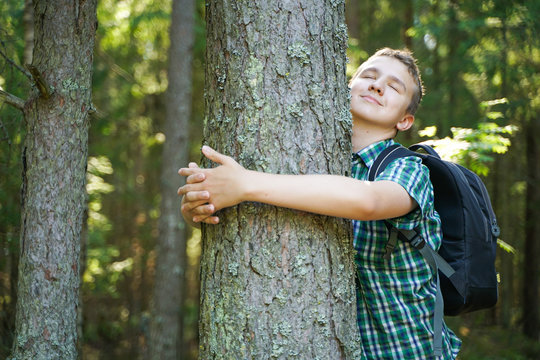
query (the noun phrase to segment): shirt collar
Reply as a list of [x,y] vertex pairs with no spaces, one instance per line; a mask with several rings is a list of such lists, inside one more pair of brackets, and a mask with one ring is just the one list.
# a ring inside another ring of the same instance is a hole
[[353,154],[353,163],[357,163],[361,160],[365,165],[368,169],[370,167],[380,153],[385,149],[395,143],[393,139],[387,139],[371,144],[357,152]]

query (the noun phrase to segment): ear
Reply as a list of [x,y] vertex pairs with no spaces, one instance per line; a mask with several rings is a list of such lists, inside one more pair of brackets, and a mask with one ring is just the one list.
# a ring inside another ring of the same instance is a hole
[[410,129],[414,122],[414,115],[412,115],[407,113],[401,120],[397,123],[396,128],[398,131],[406,131],[406,130]]

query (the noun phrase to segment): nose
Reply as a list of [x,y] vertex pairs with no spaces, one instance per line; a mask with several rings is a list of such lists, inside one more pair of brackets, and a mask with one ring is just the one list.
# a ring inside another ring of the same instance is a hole
[[369,89],[370,91],[374,91],[381,95],[383,94],[383,88],[379,82],[377,81],[370,83]]

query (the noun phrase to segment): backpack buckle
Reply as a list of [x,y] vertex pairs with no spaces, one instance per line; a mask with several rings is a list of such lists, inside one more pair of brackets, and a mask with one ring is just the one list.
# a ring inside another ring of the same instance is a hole
[[426,244],[425,240],[420,236],[417,233],[410,241],[411,245],[417,249],[422,249]]
[[498,225],[496,220],[494,218],[492,221],[491,228],[491,232],[493,236],[498,237],[500,234],[500,229]]
[[390,230],[390,234],[389,239],[386,244],[385,247],[385,253],[383,257],[386,260],[390,260],[392,252],[396,246],[398,238],[398,230],[394,227],[393,226]]

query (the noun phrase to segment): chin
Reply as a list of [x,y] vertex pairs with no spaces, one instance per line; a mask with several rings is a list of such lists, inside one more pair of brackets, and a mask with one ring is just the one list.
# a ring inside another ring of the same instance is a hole
[[374,121],[378,118],[377,113],[378,112],[375,112],[370,109],[360,108],[362,109],[355,109],[355,111],[351,110],[351,114],[353,118],[356,118],[360,120],[369,121]]

